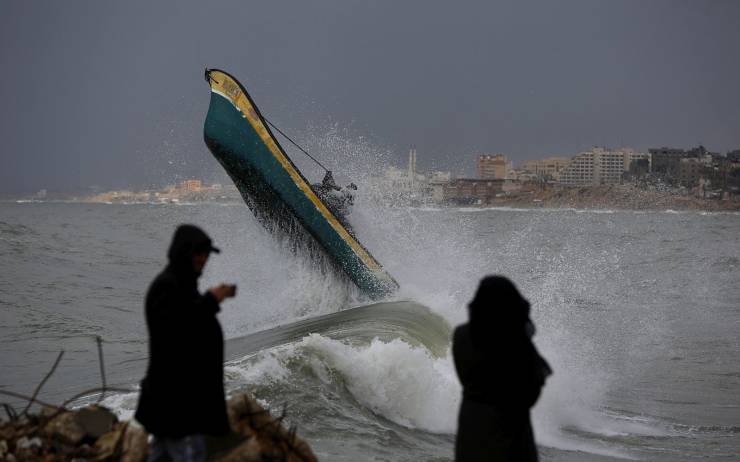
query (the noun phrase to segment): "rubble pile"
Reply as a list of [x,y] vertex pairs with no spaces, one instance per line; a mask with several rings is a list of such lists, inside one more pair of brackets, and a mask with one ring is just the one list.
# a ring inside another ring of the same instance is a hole
[[245,439],[243,443],[218,460],[225,462],[233,462],[240,461],[247,462],[269,460],[292,462],[313,462],[317,461],[309,445],[297,436],[295,429],[286,430],[282,424],[282,420],[284,416],[275,418],[252,397],[245,393],[234,396],[228,402],[228,411],[230,423],[233,431]]
[[40,414],[28,414],[0,423],[0,460],[9,462],[38,461],[48,462],[63,461],[109,461],[144,462],[147,454],[147,435],[142,429],[125,422],[120,422],[112,412],[102,406],[92,405],[74,411],[47,407],[43,408]]
[[[75,410],[61,408],[44,407],[39,414],[13,415],[9,421],[0,422],[0,461],[14,462],[35,461],[49,462],[64,461],[101,461],[144,462],[148,454],[148,435],[141,427],[130,422],[122,422],[107,408],[95,404]],[[209,460],[227,462],[283,461],[288,462],[313,462],[317,460],[308,444],[297,436],[294,429],[286,429],[282,423],[283,417],[275,418],[252,397],[246,394],[238,394],[228,401],[228,411],[233,434],[223,438],[207,437],[206,441],[209,453]]]

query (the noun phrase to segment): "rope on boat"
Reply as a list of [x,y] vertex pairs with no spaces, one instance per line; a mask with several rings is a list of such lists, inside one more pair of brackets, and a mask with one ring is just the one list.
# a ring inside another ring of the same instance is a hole
[[312,160],[323,169],[327,172],[330,171],[325,166],[307,152],[307,151],[294,141],[287,135],[278,127],[272,123],[272,122],[262,115],[262,118],[273,128],[297,148]]

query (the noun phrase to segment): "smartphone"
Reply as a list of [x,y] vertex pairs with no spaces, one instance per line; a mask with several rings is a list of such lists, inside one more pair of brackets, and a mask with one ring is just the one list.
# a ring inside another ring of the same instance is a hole
[[237,288],[238,287],[234,284],[226,286],[229,288],[229,296],[234,297],[236,294]]

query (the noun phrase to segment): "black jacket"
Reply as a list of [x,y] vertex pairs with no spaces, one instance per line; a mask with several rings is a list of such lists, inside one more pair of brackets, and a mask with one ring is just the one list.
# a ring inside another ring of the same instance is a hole
[[197,288],[197,277],[192,265],[193,250],[210,245],[210,238],[197,228],[186,225],[178,229],[169,252],[170,263],[154,280],[148,290],[145,307],[147,325],[149,333],[149,361],[146,377],[142,380],[139,402],[135,417],[152,434],[163,437],[178,437],[194,434],[206,434],[217,435],[227,433],[229,429],[223,385],[223,334],[216,315],[219,311],[218,302],[212,294],[201,295]]
[[490,461],[537,461],[537,452],[530,420],[530,409],[536,402],[546,378],[551,372],[547,363],[539,354],[531,340],[535,328],[529,319],[529,304],[507,278],[492,276],[482,281],[475,298],[470,305],[470,322],[457,327],[454,332],[452,349],[455,367],[463,389],[463,396],[459,414],[455,450],[455,462]]
[[549,366],[539,354],[531,341],[524,333],[515,340],[505,344],[492,345],[491,349],[481,350],[472,343],[469,324],[464,324],[455,329],[453,337],[453,357],[457,373],[463,388],[463,397],[477,402],[490,404],[505,410],[519,410],[528,411],[538,399],[546,377],[550,372]]
[[542,374],[537,372],[537,367],[542,367],[541,359],[531,343],[524,335],[520,345],[499,345],[498,349],[480,351],[472,342],[468,323],[456,328],[453,337],[453,358],[463,390],[463,397],[458,418],[458,431],[456,436],[455,453],[455,462],[500,461],[537,461],[538,457],[529,415],[530,407],[536,402],[544,381]]

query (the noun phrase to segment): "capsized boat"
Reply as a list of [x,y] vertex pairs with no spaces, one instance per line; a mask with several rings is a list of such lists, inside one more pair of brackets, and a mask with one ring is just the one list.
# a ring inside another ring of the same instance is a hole
[[338,219],[318,196],[275,138],[266,121],[243,86],[232,76],[222,70],[206,69],[205,77],[211,88],[211,98],[204,128],[204,137],[206,145],[235,183],[245,202],[262,224],[272,232],[291,232],[297,227],[308,233],[351,281],[370,297],[376,299],[388,296],[398,288],[397,282]]

